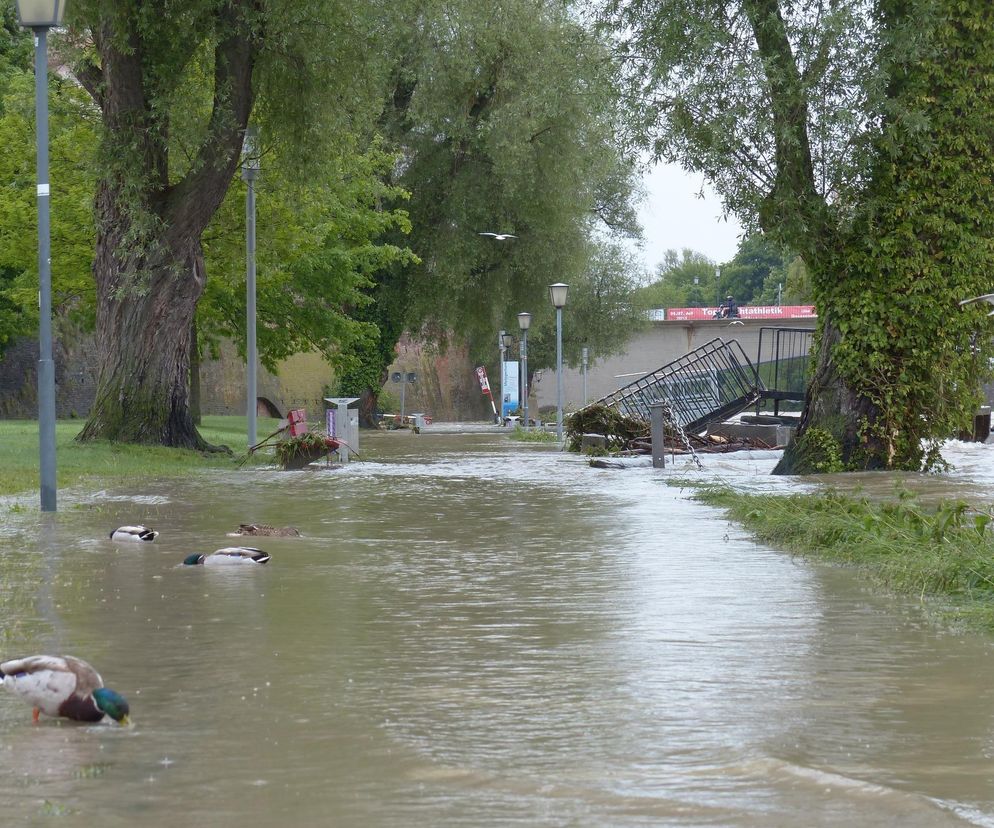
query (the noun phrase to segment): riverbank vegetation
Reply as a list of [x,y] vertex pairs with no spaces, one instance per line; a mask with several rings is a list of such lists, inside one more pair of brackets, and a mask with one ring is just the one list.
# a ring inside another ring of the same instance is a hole
[[[199,430],[212,444],[229,446],[235,454],[208,453],[157,446],[128,445],[99,441],[80,443],[75,439],[83,426],[82,420],[59,420],[56,427],[57,485],[61,489],[92,480],[105,480],[116,483],[125,483],[132,480],[181,476],[203,468],[234,468],[244,455],[247,432],[245,417],[223,416],[205,416]],[[25,420],[0,420],[0,467],[5,471],[0,477],[0,496],[28,493],[39,488],[38,422]],[[278,427],[278,420],[260,419],[257,426],[260,434],[268,433]],[[270,462],[271,457],[255,457],[251,462],[262,464]]]
[[874,581],[898,592],[913,595],[926,604],[928,611],[957,626],[994,632],[994,537],[990,504],[979,506],[960,501],[940,503],[936,508],[923,505],[907,490],[899,490],[891,500],[881,501],[836,492],[784,496],[739,494],[727,488],[703,488],[694,495],[697,500],[725,509],[730,517],[763,542],[788,552],[860,569]]

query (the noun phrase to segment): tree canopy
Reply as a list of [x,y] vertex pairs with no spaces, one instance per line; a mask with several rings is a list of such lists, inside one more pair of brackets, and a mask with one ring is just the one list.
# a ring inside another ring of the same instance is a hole
[[635,138],[708,178],[740,220],[803,256],[821,321],[819,360],[799,434],[780,468],[803,471],[826,467],[816,456],[828,445],[846,468],[919,468],[935,462],[937,444],[971,419],[981,370],[990,351],[990,335],[979,338],[979,351],[971,355],[968,343],[980,320],[960,311],[956,300],[990,290],[994,214],[988,195],[994,160],[991,126],[994,51],[988,35],[994,14],[987,0],[858,0],[847,4],[824,0],[672,0],[608,0],[604,17],[616,32],[618,52],[628,65]]
[[[79,87],[52,79],[56,91],[65,88],[66,119],[53,105],[53,175],[76,209],[54,216],[66,226],[54,264],[56,292],[94,315],[100,372],[96,402],[82,435],[203,447],[189,416],[188,370],[193,318],[208,342],[225,335],[243,339],[242,186],[237,174],[242,138],[250,117],[264,135],[264,172],[259,184],[259,346],[267,365],[299,348],[318,348],[341,363],[343,381],[374,389],[402,331],[442,344],[451,336],[468,343],[472,354],[490,354],[494,334],[525,307],[536,315],[535,341],[554,316],[545,294],[548,282],[568,281],[578,340],[569,340],[568,360],[579,354],[580,340],[606,354],[640,323],[633,300],[636,273],[617,238],[638,233],[630,201],[635,169],[617,141],[622,116],[616,64],[601,37],[561,3],[515,0],[496,8],[475,0],[353,4],[330,1],[192,0],[157,8],[134,0],[77,0],[57,49],[79,80]],[[0,286],[11,307],[0,319],[11,333],[31,324],[30,209],[27,74],[15,72],[0,94],[9,93],[0,128],[20,151],[9,159],[13,193],[0,226],[21,242],[5,250]],[[6,18],[8,63],[27,70],[24,35]],[[478,234],[489,229],[512,230],[518,238],[502,245]]]

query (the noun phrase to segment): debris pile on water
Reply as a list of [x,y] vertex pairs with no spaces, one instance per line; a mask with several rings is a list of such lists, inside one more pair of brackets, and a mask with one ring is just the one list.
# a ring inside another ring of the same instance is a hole
[[607,451],[612,452],[627,449],[632,441],[639,439],[649,440],[649,424],[638,418],[625,415],[613,408],[595,403],[578,411],[566,418],[565,425],[568,451],[580,452],[584,434],[602,435],[605,439]]
[[[652,442],[649,423],[639,418],[626,415],[612,407],[595,404],[584,408],[568,417],[565,423],[568,450],[592,454],[634,455],[651,454]],[[770,449],[777,448],[758,438],[745,436],[732,438],[709,435],[688,434],[685,441],[678,428],[668,421],[665,425],[664,443],[667,453],[680,455],[690,453],[691,448],[695,453],[725,453],[748,449]]]

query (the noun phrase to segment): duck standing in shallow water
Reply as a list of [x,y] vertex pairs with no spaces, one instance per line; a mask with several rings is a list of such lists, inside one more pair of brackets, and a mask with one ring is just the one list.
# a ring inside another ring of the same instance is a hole
[[193,553],[184,559],[183,564],[189,566],[202,565],[211,567],[222,566],[257,564],[264,564],[268,562],[271,556],[267,553],[257,548],[237,546],[219,549],[212,553],[208,554]]
[[134,526],[121,526],[114,530],[110,534],[110,539],[114,541],[153,541],[160,533],[147,527],[139,525]]
[[38,655],[0,662],[0,683],[8,690],[33,706],[33,722],[38,722],[40,713],[83,722],[99,722],[106,716],[123,725],[130,724],[128,703],[119,693],[104,687],[101,677],[91,665],[80,659],[70,656]]

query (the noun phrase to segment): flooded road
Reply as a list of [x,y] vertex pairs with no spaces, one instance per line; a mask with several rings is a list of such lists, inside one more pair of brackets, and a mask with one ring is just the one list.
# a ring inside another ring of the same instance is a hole
[[[0,533],[0,653],[68,652],[88,659],[132,703],[133,728],[30,723],[30,708],[0,691],[0,803],[24,825],[136,826],[605,826],[994,825],[994,639],[934,629],[915,602],[866,590],[850,572],[806,563],[756,544],[712,508],[692,502],[666,478],[693,476],[689,468],[601,470],[547,447],[512,443],[500,435],[363,434],[363,462],[333,471],[206,473],[196,479],[59,499],[62,510],[51,527],[37,527],[37,514],[11,515]],[[224,536],[243,521],[297,526],[303,539],[254,539],[273,556],[270,565],[235,571],[177,567],[185,555],[238,542]],[[755,452],[703,458],[707,474],[755,488],[796,488],[799,483],[767,477],[777,455]],[[994,446],[955,448],[964,469],[960,485],[982,492]],[[111,527],[145,521],[163,533],[154,544],[115,545],[106,538]]]

